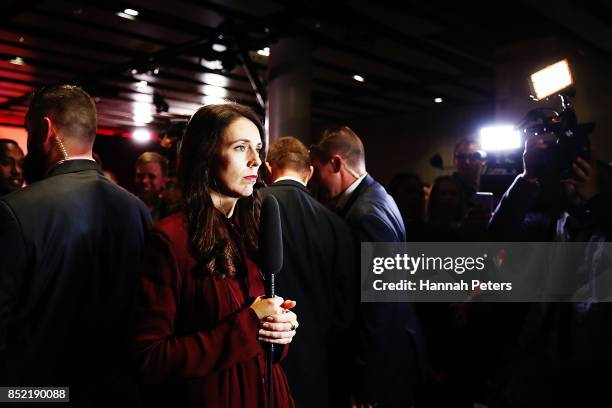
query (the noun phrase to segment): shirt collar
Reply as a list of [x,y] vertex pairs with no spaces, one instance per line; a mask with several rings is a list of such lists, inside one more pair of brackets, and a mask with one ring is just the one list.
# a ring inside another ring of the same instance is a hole
[[278,178],[272,183],[277,183],[277,182],[285,180],[289,180],[297,182],[306,187],[306,183],[304,183],[304,181],[296,177],[290,176],[282,176]]
[[369,174],[365,171],[361,176],[354,181],[345,191],[341,193],[340,197],[338,199],[336,206],[339,209],[343,209],[352,194],[363,180]]

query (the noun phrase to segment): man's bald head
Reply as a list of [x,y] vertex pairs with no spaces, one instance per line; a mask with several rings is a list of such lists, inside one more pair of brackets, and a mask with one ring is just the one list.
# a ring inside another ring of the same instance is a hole
[[313,160],[317,160],[323,163],[327,162],[332,156],[337,155],[341,156],[346,162],[350,168],[359,173],[365,172],[365,155],[363,143],[359,137],[347,126],[339,126],[326,129],[323,133],[321,140],[315,145],[311,147],[310,153]]

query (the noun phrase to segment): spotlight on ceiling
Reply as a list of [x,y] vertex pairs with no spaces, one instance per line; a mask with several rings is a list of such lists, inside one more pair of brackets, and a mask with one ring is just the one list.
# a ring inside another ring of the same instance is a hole
[[444,102],[443,101],[443,98],[439,97],[435,97],[437,98],[434,98],[434,102],[439,104],[440,103]]
[[202,60],[201,65],[210,70],[219,71],[223,69],[221,62],[217,60],[213,61]]
[[141,91],[143,91],[147,89],[148,85],[147,81],[141,80],[136,84],[137,89]]
[[360,82],[364,82],[365,80],[365,78],[363,76],[359,75],[353,75],[353,79],[356,81]]
[[135,20],[135,17],[131,15],[127,14],[124,12],[117,12],[116,15],[122,18],[129,20]]
[[257,51],[257,54],[262,56],[269,57],[270,55],[270,48],[268,47],[266,47]]
[[217,52],[224,52],[227,50],[227,46],[226,46],[223,44],[218,43],[214,43],[212,46],[212,49]]
[[132,119],[136,125],[145,125],[152,122],[154,119],[152,115],[147,113],[137,113],[132,116]]
[[17,56],[9,60],[10,63],[16,65],[25,65],[25,61],[20,57]]
[[123,12],[124,13],[131,16],[135,17],[139,15],[139,12],[136,10],[130,8],[126,8]]
[[141,143],[145,143],[149,142],[152,138],[152,135],[150,131],[145,128],[141,128],[134,131],[132,135],[132,139],[136,142]]

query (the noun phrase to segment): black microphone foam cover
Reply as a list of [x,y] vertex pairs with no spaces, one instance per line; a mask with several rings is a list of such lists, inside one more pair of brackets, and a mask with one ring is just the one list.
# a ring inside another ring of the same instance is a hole
[[261,233],[259,241],[262,270],[266,279],[271,274],[277,274],[283,266],[283,254],[282,233],[279,206],[275,197],[269,194],[263,201],[261,215]]

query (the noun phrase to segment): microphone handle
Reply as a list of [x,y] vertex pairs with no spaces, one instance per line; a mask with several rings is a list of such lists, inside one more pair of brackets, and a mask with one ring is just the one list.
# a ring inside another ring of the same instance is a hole
[[[275,350],[274,344],[268,344],[268,347],[266,355],[267,359],[267,372],[268,404],[270,408],[274,407],[273,406],[273,394],[272,373],[273,365]],[[271,298],[275,297],[275,274],[268,274],[269,278],[267,284],[267,297]]]
[[269,277],[269,296],[267,296],[271,298],[275,297],[275,274],[270,274]]

